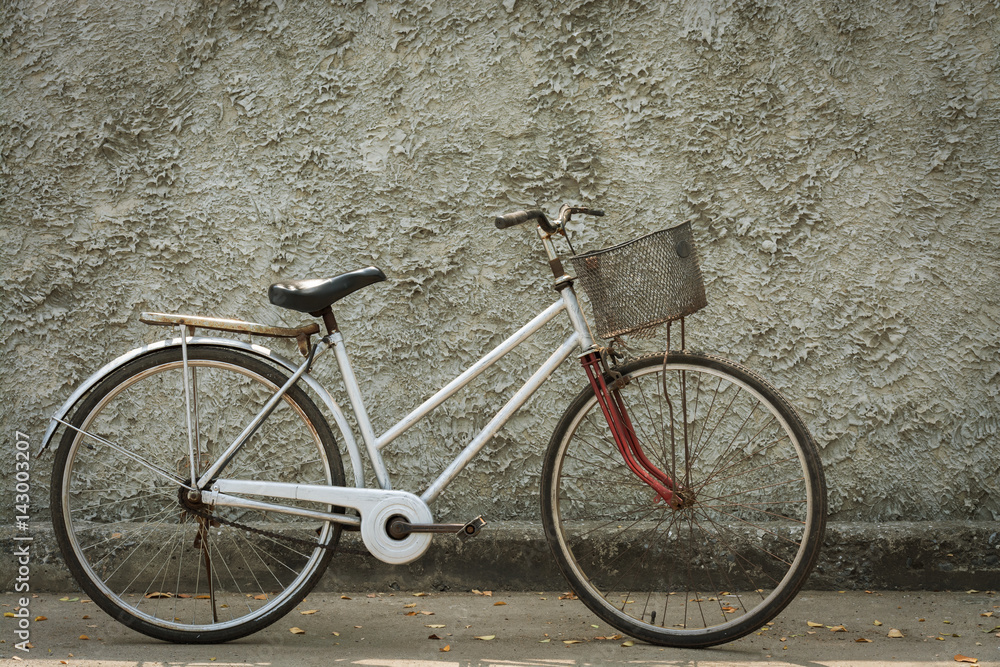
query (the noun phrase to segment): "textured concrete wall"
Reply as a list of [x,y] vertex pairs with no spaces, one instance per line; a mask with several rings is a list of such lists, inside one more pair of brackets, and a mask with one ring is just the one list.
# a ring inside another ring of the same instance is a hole
[[[265,287],[276,279],[327,275],[376,263],[391,279],[347,299],[337,311],[380,431],[552,299],[543,260],[528,230],[495,231],[490,216],[527,205],[590,201],[611,213],[576,236],[576,247],[593,249],[686,219],[694,221],[711,305],[689,323],[690,346],[743,360],[772,379],[798,406],[823,450],[834,518],[844,520],[1000,519],[998,217],[1000,8],[991,2],[723,1],[541,3],[518,0],[443,3],[122,0],[111,3],[13,1],[0,4],[0,283],[3,287],[0,433],[12,448],[15,428],[40,440],[48,417],[78,383],[111,357],[163,335],[137,322],[140,310],[196,312],[293,325],[301,320],[266,304]],[[582,374],[567,366],[437,504],[443,518],[535,519],[541,454],[567,394],[582,386]],[[546,335],[441,410],[442,419],[401,441],[388,460],[403,488],[427,481],[438,451],[455,452],[555,338]],[[44,508],[48,458],[35,463],[35,503]],[[333,382],[329,364],[317,374]]]

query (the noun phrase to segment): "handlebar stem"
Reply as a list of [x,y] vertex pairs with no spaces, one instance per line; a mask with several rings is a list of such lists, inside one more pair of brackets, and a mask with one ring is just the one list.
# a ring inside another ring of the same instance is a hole
[[565,285],[571,284],[573,278],[569,275],[566,272],[552,242],[552,233],[547,232],[540,224],[537,229],[538,233],[546,252],[553,275],[555,279],[555,289],[562,290]]

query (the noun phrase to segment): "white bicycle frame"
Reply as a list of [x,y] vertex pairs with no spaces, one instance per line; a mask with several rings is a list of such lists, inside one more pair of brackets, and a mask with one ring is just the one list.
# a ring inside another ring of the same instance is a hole
[[[565,360],[579,347],[585,355],[595,349],[593,337],[575,294],[572,277],[564,273],[556,278],[557,300],[381,435],[375,435],[341,332],[336,329],[321,339],[298,368],[263,348],[251,350],[268,356],[294,372],[211,466],[198,477],[195,457],[200,448],[197,428],[196,375],[188,363],[188,345],[234,343],[226,339],[196,338],[180,325],[191,477],[194,485],[139,459],[125,448],[82,431],[84,435],[95,439],[186,488],[207,505],[238,507],[302,516],[360,528],[365,545],[375,556],[389,563],[406,563],[420,556],[430,544],[431,534],[417,531],[401,539],[389,538],[384,527],[391,517],[401,517],[414,524],[430,524],[433,518],[428,507],[500,429]],[[564,310],[568,316],[573,331],[521,387],[420,495],[394,489],[380,451],[511,351],[531,337]],[[291,387],[302,379],[322,396],[343,435],[355,476],[355,488],[218,477],[245,442],[252,436]],[[332,347],[379,489],[365,488],[361,455],[343,413],[326,391],[307,373],[314,360]],[[58,423],[79,431],[61,417],[96,379],[84,384],[55,417],[43,443],[43,450]],[[310,509],[245,498],[251,496],[314,502],[326,508]],[[560,266],[550,236],[541,228],[537,229],[553,266]],[[324,511],[332,506],[355,509],[361,517]],[[112,363],[117,365],[142,353],[135,351]],[[164,342],[144,349],[175,343]],[[107,367],[94,376],[107,372]]]

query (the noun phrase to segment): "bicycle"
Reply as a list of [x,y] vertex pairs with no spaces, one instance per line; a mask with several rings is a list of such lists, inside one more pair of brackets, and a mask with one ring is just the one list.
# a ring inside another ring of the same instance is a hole
[[[566,273],[554,244],[575,214],[604,215],[599,210],[563,205],[554,221],[537,209],[497,217],[498,229],[533,221],[552,270],[557,300],[380,436],[373,429],[331,305],[358,290],[387,278],[374,266],[325,279],[277,283],[268,290],[271,303],[323,319],[327,333],[312,343],[319,324],[290,328],[195,316],[143,313],[142,322],[179,327],[179,336],[131,350],[86,379],[52,418],[39,454],[63,427],[52,473],[51,499],[55,534],[70,570],[85,592],[112,617],[139,632],[167,641],[205,643],[232,640],[256,632],[291,611],[317,583],[334,554],[343,530],[358,531],[367,552],[388,563],[409,563],[425,553],[435,532],[474,537],[485,523],[480,516],[464,524],[436,524],[429,506],[557,367],[576,352],[589,381],[570,403],[548,443],[541,481],[542,523],[555,560],[583,604],[622,633],[659,645],[699,647],[722,643],[753,632],[779,613],[799,591],[816,560],[825,528],[826,490],[816,445],[793,408],[770,384],[738,363],[685,350],[683,317],[705,305],[704,289],[688,223],[610,248],[571,257],[578,277]],[[421,494],[394,489],[380,452],[389,443],[564,311],[570,330],[564,341]],[[665,322],[668,340],[666,353],[621,363],[614,350],[599,345],[575,294],[577,278],[589,294],[602,340],[645,333]],[[308,371],[332,347],[378,488],[366,488],[361,451],[341,407]],[[295,339],[305,360],[296,364],[263,346],[230,338],[195,336],[198,328]],[[354,484],[348,487],[334,426],[348,455]],[[670,325],[681,320],[681,351],[670,350]],[[306,390],[318,397],[332,424]]]

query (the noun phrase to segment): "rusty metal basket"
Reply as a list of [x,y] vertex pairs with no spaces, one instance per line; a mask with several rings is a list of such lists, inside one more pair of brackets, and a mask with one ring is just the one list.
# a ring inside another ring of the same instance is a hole
[[649,234],[613,247],[573,256],[571,260],[581,283],[592,304],[598,336],[609,339],[625,335],[642,338],[652,336],[658,325],[690,315],[707,305],[703,281],[690,223],[686,222],[680,225]]

